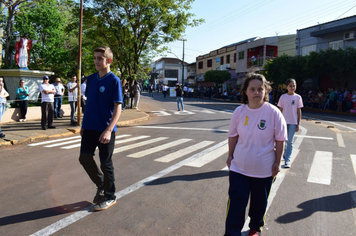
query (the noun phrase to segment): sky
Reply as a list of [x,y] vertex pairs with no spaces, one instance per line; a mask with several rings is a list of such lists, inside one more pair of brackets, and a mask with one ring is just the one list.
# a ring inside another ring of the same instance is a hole
[[[237,0],[195,0],[189,12],[193,13],[198,20],[200,18],[205,19],[205,23],[193,28],[187,28],[183,37],[185,40],[184,61],[191,63],[195,62],[197,56],[206,54],[212,51],[231,44],[253,37],[268,37],[280,35],[296,34],[296,30],[351,16],[356,15],[356,0],[251,0],[247,1]],[[156,60],[163,56],[182,59],[183,53],[183,41],[177,41],[166,45],[172,53],[166,53],[153,59]]]

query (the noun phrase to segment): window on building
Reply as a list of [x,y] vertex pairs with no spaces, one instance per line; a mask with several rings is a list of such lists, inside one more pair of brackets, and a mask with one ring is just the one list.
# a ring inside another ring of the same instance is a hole
[[178,70],[174,70],[166,69],[165,72],[165,77],[168,78],[178,78]]
[[270,48],[269,50],[268,48],[267,55],[269,57],[274,57],[274,48]]
[[343,40],[339,40],[337,41],[329,42],[329,47],[335,50],[339,49],[339,48],[343,49]]
[[234,62],[236,62],[236,55],[238,54],[234,53]]
[[220,59],[220,65],[224,65],[224,57],[223,55]]
[[240,51],[239,54],[239,58],[237,59],[242,60],[244,59],[244,51]]
[[226,58],[226,63],[229,64],[230,62],[230,55],[227,55]]
[[305,56],[310,54],[310,52],[315,51],[316,51],[316,44],[312,44],[314,45],[310,45],[304,46],[302,48],[302,56]]
[[198,67],[199,69],[203,69],[203,61],[201,61],[200,63],[199,61]]
[[207,67],[210,67],[208,68],[212,67],[212,59],[209,59],[207,62]]

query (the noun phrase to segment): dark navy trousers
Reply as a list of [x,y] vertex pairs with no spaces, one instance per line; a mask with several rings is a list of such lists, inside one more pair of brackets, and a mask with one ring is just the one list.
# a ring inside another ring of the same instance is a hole
[[250,217],[250,221],[249,228],[260,232],[264,224],[264,217],[266,210],[268,197],[271,187],[273,181],[273,177],[263,178],[258,178],[250,177],[231,171],[229,173],[229,197],[227,209],[225,232],[225,236],[240,236],[245,222],[245,213],[249,198],[250,198],[250,204],[248,216]]
[[[82,165],[92,181],[95,183],[98,188],[103,188],[105,193],[105,197],[109,199],[115,199],[115,190],[116,192],[115,184],[114,169],[112,159],[113,152],[115,144],[115,132],[111,132],[111,141],[107,144],[103,144],[99,142],[99,138],[102,133],[101,131],[96,131],[84,129],[82,138],[81,143],[80,155],[79,160]],[[98,167],[94,159],[96,147],[99,149],[100,169]]]

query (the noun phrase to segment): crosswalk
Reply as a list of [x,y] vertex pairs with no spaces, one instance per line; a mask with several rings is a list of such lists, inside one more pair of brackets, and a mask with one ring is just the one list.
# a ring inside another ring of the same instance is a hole
[[207,109],[199,109],[201,110],[195,109],[191,109],[193,110],[176,111],[178,110],[167,110],[151,111],[150,113],[154,114],[158,116],[163,116],[180,115],[178,116],[187,115],[192,115],[200,113],[207,114],[227,114],[231,115],[234,110],[228,109],[219,110]]
[[[133,136],[130,134],[123,134],[115,137],[115,147],[113,153],[114,154],[122,153],[131,150],[132,152],[126,155],[126,157],[138,159],[139,158],[143,158],[150,155],[155,155],[159,157],[154,159],[155,162],[168,163],[176,160],[185,158],[187,155],[199,152],[199,157],[189,162],[184,164],[184,166],[196,167],[199,168],[223,156],[225,157],[228,151],[227,140],[217,146],[216,142],[207,140],[196,142],[193,139],[185,138],[178,139],[166,137],[159,137],[155,138],[148,135],[143,135]],[[56,148],[69,150],[69,149],[79,148],[81,144],[81,136],[73,136],[75,137],[65,138],[29,144],[27,146],[34,147]],[[172,150],[175,149],[175,151],[170,151],[167,155],[167,150]],[[210,150],[215,143],[214,150]],[[206,149],[210,152],[205,153]],[[223,164],[226,161],[222,161]]]
[[[126,157],[135,159],[144,158],[151,155],[155,157],[152,161],[163,163],[169,163],[180,159],[184,159],[187,155],[199,155],[199,157],[183,165],[186,166],[200,168],[210,163],[219,158],[225,158],[228,152],[227,140],[217,145],[215,141],[207,140],[196,141],[188,138],[156,137],[152,137],[149,135],[140,135],[134,136],[130,134],[122,134],[115,137],[115,143],[114,154],[123,153],[130,150]],[[308,175],[307,182],[314,184],[330,185],[332,181],[333,152],[321,151],[316,150],[314,154],[312,163],[311,163]],[[81,136],[70,137],[29,144],[27,145],[31,147],[56,148],[68,150],[81,147]],[[297,157],[300,152],[299,147],[303,138],[313,138],[313,136],[307,136],[303,134],[296,137],[294,144],[296,148],[294,148],[291,158],[292,162]],[[356,154],[350,154],[352,166],[356,177]],[[228,170],[226,167],[221,165],[222,170]],[[225,166],[225,159],[221,163]],[[214,149],[211,149],[213,145]]]

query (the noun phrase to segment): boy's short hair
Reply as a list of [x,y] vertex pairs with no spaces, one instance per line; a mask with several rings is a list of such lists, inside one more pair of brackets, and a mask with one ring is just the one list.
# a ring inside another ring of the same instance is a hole
[[101,46],[96,48],[92,51],[96,52],[100,52],[104,54],[102,55],[108,59],[113,59],[113,53],[111,49],[109,47],[105,46]]

